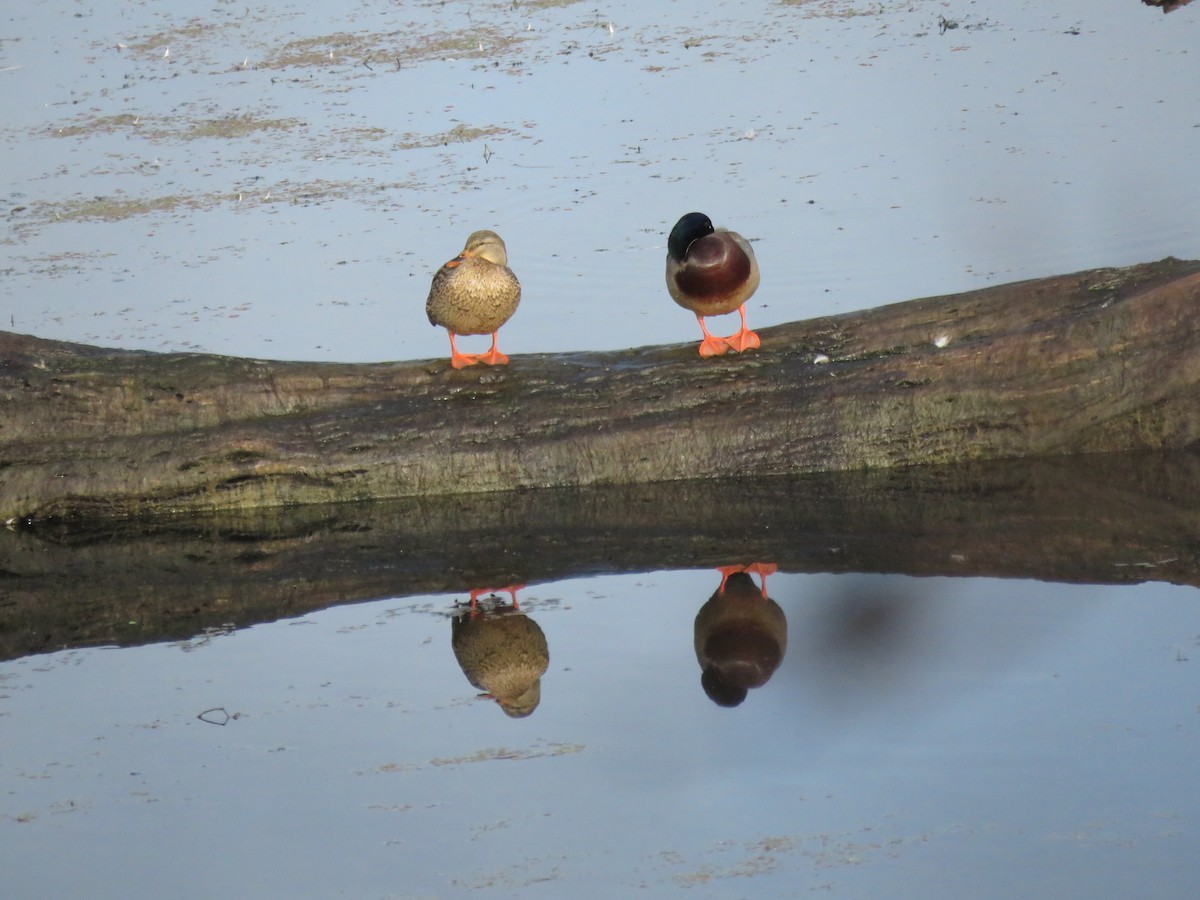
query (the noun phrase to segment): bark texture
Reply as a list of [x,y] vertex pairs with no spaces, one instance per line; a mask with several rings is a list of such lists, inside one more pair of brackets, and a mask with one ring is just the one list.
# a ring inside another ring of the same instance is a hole
[[1200,436],[1200,262],[1168,259],[1156,263],[1047,278],[762,329],[762,350],[708,360],[698,358],[694,342],[622,352],[516,356],[510,366],[453,371],[446,360],[355,365],[252,360],[206,355],[112,351],[0,333],[0,519],[22,522],[260,509],[275,506],[539,488],[649,483],[1191,446]]

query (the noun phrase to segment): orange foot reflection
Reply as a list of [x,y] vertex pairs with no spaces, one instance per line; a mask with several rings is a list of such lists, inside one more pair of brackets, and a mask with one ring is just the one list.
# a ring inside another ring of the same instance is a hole
[[722,581],[717,594],[724,593],[729,576],[737,573],[759,574],[761,581],[761,596],[767,598],[766,576],[776,573],[777,565],[773,563],[761,562],[757,562],[746,565],[731,565],[718,567],[718,571],[722,573]]
[[493,596],[501,592],[505,592],[510,595],[513,609],[520,609],[517,597],[517,592],[525,588],[526,584],[514,584],[498,588],[485,587],[485,588],[470,589],[470,603],[472,611],[476,610],[478,601],[481,596]]

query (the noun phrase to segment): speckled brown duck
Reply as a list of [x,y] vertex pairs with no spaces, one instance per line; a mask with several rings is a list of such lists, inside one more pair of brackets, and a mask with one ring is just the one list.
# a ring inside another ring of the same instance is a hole
[[[494,231],[482,230],[472,233],[458,256],[444,264],[434,276],[426,305],[426,313],[432,325],[446,328],[452,349],[451,365],[457,369],[480,362],[490,365],[506,364],[509,358],[497,349],[498,331],[511,317],[519,305],[521,294],[520,284],[508,265],[505,242]],[[465,354],[458,351],[455,340],[457,335],[476,335],[490,334],[492,338],[491,350],[482,354]]]
[[512,718],[526,717],[536,709],[540,701],[540,680],[549,665],[548,645],[542,629],[518,608],[513,590],[513,605],[476,603],[477,592],[473,592],[471,609],[452,619],[452,647],[459,665],[470,683],[496,702]]
[[[695,652],[702,670],[701,683],[708,697],[720,706],[733,707],[744,701],[750,689],[760,687],[769,680],[784,658],[787,644],[787,624],[783,610],[766,595],[766,575],[776,571],[773,564],[756,563],[750,566],[722,567],[722,584],[698,612],[694,626]],[[751,572],[761,574],[762,586],[755,585]]]
[[[759,268],[751,244],[738,233],[724,229],[716,229],[707,215],[693,211],[680,218],[669,235],[666,265],[666,280],[669,293],[676,303],[695,314],[704,335],[698,351],[703,358],[721,355],[731,349],[740,352],[761,346],[759,336],[748,329],[744,304],[757,290],[760,280]],[[704,318],[736,311],[740,312],[741,330],[730,337],[718,337],[709,333]]]

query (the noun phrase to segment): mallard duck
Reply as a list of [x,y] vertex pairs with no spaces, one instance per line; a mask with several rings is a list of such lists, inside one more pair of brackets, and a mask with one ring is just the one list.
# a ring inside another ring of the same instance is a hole
[[[497,331],[513,315],[520,301],[521,289],[517,278],[507,265],[507,255],[504,241],[492,230],[479,230],[470,235],[461,253],[455,258],[445,263],[434,276],[426,305],[426,313],[432,325],[447,328],[452,352],[451,365],[457,369],[480,362],[490,365],[506,364],[509,358],[497,349]],[[491,350],[483,354],[466,354],[458,352],[455,341],[456,335],[471,335],[492,334]]]
[[[723,229],[715,229],[709,217],[699,212],[691,212],[680,218],[670,233],[666,266],[666,280],[669,293],[675,302],[696,315],[704,336],[698,351],[703,358],[721,355],[731,349],[738,352],[761,346],[759,336],[747,328],[745,303],[757,290],[760,280],[758,265],[751,245],[738,233]],[[741,314],[741,329],[737,334],[724,338],[711,335],[705,324],[705,317],[730,313],[736,310]]]
[[[773,564],[756,563],[749,566],[721,567],[722,584],[698,612],[694,625],[695,653],[702,669],[701,684],[706,694],[718,705],[728,707],[737,706],[746,698],[749,689],[764,685],[777,669],[785,655],[787,643],[787,626],[784,611],[766,594],[766,575],[776,571]],[[750,572],[761,574],[762,587],[755,585]]]
[[537,623],[520,610],[516,601],[515,588],[510,588],[514,600],[511,606],[497,603],[488,607],[477,603],[477,596],[484,591],[472,591],[471,609],[452,619],[452,648],[459,665],[470,683],[496,702],[509,717],[522,718],[531,714],[540,703],[540,678],[548,668],[549,656],[545,635]]

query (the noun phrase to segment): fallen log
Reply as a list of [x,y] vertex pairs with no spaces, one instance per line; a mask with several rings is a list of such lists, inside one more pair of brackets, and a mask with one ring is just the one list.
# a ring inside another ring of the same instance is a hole
[[[78,646],[188,640],[202,634],[303,615],[334,605],[386,598],[434,615],[450,613],[452,602],[430,603],[429,595],[449,594],[464,602],[469,589],[527,582],[521,598],[535,608],[560,594],[547,583],[604,573],[699,569],[758,561],[774,562],[781,572],[896,573],[914,576],[978,576],[1114,584],[1160,581],[1200,587],[1200,453],[1180,452],[1100,455],[847,472],[746,480],[683,481],[657,484],[413,498],[374,503],[347,503],[160,519],[52,520],[17,530],[0,530],[0,660]],[[790,612],[813,600],[777,578],[772,595]]]
[[275,506],[552,487],[648,483],[1190,446],[1200,437],[1200,262],[1168,259],[1155,263],[1057,276],[762,329],[762,350],[702,361],[692,343],[615,352],[517,356],[508,367],[450,370],[447,360],[350,365],[107,350],[0,332],[0,518],[13,523],[258,509]]

